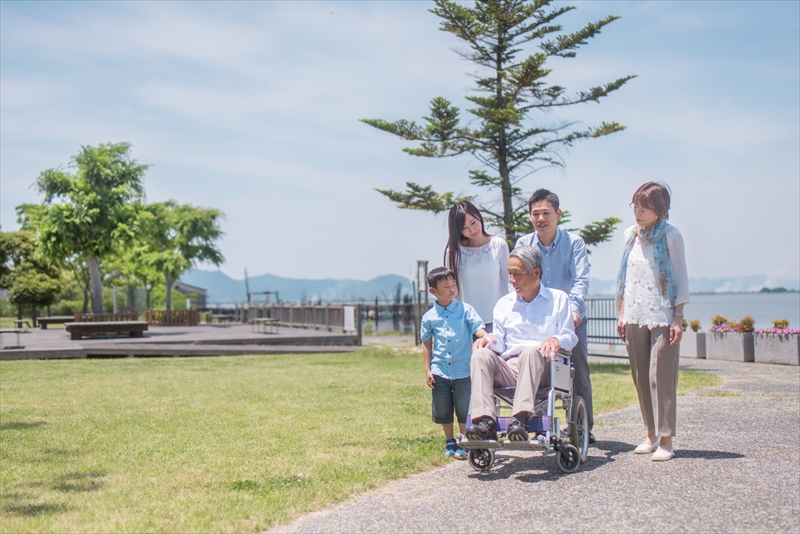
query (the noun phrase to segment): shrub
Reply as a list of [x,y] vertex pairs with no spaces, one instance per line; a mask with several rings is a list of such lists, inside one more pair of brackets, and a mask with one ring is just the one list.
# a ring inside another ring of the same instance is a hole
[[755,320],[750,316],[743,316],[736,326],[738,332],[742,332],[751,333],[754,331],[755,327],[754,328]]
[[693,332],[697,332],[701,330],[701,323],[699,319],[692,319],[689,323],[690,328]]
[[685,318],[681,318],[681,322],[682,328],[685,332],[686,328],[687,330],[688,324]]
[[782,330],[787,329],[788,329],[789,325],[789,320],[785,318],[781,318],[781,319],[772,320],[773,328]]
[[719,326],[725,324],[729,324],[729,323],[728,319],[718,314],[713,317],[712,317],[711,321],[713,326]]

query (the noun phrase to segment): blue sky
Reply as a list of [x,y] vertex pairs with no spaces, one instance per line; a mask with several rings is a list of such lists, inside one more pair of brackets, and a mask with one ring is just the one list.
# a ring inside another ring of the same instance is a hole
[[[418,258],[439,266],[446,237],[445,217],[398,209],[372,188],[401,188],[406,180],[433,185],[436,189],[487,195],[468,186],[467,172],[480,166],[471,156],[432,161],[405,155],[402,141],[359,122],[358,118],[420,119],[433,96],[444,96],[465,110],[474,67],[451,51],[460,44],[441,30],[425,2],[0,2],[0,223],[5,231],[16,229],[14,206],[40,200],[30,186],[42,170],[66,164],[82,145],[130,141],[137,161],[152,164],[145,181],[149,201],[169,200],[219,208],[225,213],[222,270],[233,277],[267,273],[291,277],[368,279],[387,273],[407,275]],[[578,144],[565,153],[566,170],[538,172],[521,184],[526,191],[546,186],[558,193],[577,226],[612,215],[624,220],[613,241],[599,246],[592,255],[593,277],[615,278],[622,245],[622,229],[634,221],[627,204],[636,187],[649,179],[666,181],[673,190],[672,222],[684,232],[690,277],[720,277],[765,274],[774,279],[800,277],[800,2],[592,2],[568,2],[578,8],[562,18],[566,31],[610,14],[622,15],[574,58],[552,61],[552,80],[575,92],[631,73],[639,76],[603,102],[553,112],[546,120],[573,120],[589,125],[612,119],[628,126],[626,132]]]

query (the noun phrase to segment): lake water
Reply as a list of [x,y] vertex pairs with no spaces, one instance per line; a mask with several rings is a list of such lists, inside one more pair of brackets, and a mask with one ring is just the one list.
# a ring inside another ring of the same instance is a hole
[[690,302],[685,308],[684,313],[687,320],[694,319],[700,319],[702,326],[702,330],[707,331],[711,325],[711,317],[719,314],[731,320],[738,319],[746,315],[754,317],[756,328],[771,328],[773,320],[783,318],[788,319],[792,328],[800,328],[800,293],[748,293],[726,294],[708,294],[690,295]]

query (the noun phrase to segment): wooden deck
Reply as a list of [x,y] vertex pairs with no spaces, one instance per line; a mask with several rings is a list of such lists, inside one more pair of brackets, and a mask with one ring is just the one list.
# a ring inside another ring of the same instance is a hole
[[28,359],[68,359],[94,357],[155,356],[189,356],[329,352],[339,352],[359,350],[357,335],[278,327],[277,333],[267,334],[253,332],[250,325],[235,324],[228,328],[204,325],[163,327],[151,326],[141,339],[124,336],[109,336],[71,340],[69,333],[61,329],[34,330],[20,335],[20,348],[0,349],[0,360]]

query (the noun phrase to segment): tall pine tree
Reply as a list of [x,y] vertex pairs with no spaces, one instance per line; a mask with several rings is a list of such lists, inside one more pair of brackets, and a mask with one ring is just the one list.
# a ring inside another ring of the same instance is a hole
[[[575,8],[568,6],[551,6],[551,0],[482,0],[469,7],[447,0],[438,0],[430,11],[442,19],[440,29],[452,34],[468,46],[458,54],[480,67],[481,76],[476,78],[476,94],[466,97],[475,106],[467,110],[474,118],[470,124],[462,123],[459,109],[442,97],[433,98],[424,124],[401,119],[393,122],[380,119],[361,119],[365,123],[408,140],[420,142],[418,146],[402,149],[411,155],[436,158],[472,154],[485,168],[469,171],[471,185],[500,192],[500,199],[478,203],[488,223],[504,230],[507,241],[513,246],[518,235],[532,231],[526,201],[518,182],[533,172],[548,166],[565,167],[559,151],[581,139],[602,137],[626,129],[618,122],[606,122],[584,129],[575,129],[571,123],[551,123],[545,113],[557,108],[599,101],[636,76],[626,76],[609,83],[572,94],[559,85],[549,85],[546,80],[551,71],[545,64],[550,57],[574,58],[577,50],[600,32],[602,28],[620,17],[610,16],[588,25],[574,33],[562,33],[562,26],[553,21]],[[438,193],[431,187],[407,181],[405,191],[376,189],[403,208],[429,211],[435,214],[447,210],[459,198],[452,192]],[[588,246],[609,239],[619,220],[613,217],[591,224],[580,231]],[[517,58],[527,43],[538,43],[538,51],[523,58]]]

